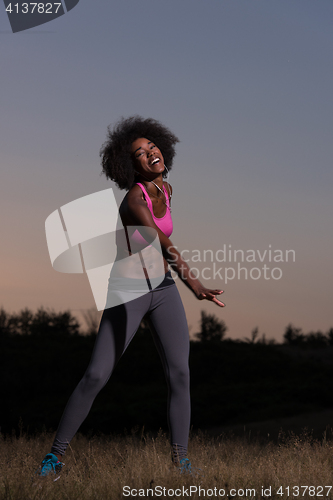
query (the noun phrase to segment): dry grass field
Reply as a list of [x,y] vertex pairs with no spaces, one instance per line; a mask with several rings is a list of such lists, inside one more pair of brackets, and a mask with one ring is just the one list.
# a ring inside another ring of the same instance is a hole
[[194,475],[183,475],[171,464],[169,443],[166,435],[161,432],[154,437],[139,431],[133,431],[130,435],[96,437],[89,440],[81,435],[75,437],[64,458],[65,465],[59,479],[54,483],[53,477],[39,478],[35,473],[44,455],[49,452],[52,436],[45,434],[31,438],[24,435],[17,437],[2,437],[0,445],[0,498],[7,500],[59,500],[107,500],[131,498],[221,498],[252,499],[271,498],[275,499],[300,498],[333,498],[333,442],[325,438],[315,439],[305,431],[300,435],[290,434],[286,436],[281,434],[277,442],[250,437],[237,437],[226,433],[213,438],[203,432],[191,435],[189,446],[189,456],[193,466],[201,469]]

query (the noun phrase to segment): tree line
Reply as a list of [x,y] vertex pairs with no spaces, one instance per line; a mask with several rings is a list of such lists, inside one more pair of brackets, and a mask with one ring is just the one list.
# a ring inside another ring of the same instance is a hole
[[[62,312],[40,308],[35,313],[26,308],[17,313],[8,313],[2,307],[0,310],[0,335],[29,335],[38,336],[42,335],[55,336],[76,336],[81,334],[90,335],[97,335],[99,321],[93,310],[88,310],[83,312],[83,316],[87,327],[82,331],[82,327],[77,319],[69,310]],[[320,348],[328,346],[333,346],[333,327],[326,332],[317,331],[313,332],[305,333],[301,329],[289,324],[285,329],[283,337],[283,343],[292,346],[306,346],[314,348]],[[200,321],[200,330],[194,334],[194,338],[198,341],[203,342],[219,342],[227,340],[230,342],[232,340],[225,337],[228,329],[224,321],[216,317],[216,315],[207,313],[202,309]],[[274,339],[267,340],[265,334],[259,335],[259,328],[256,327],[252,329],[250,338],[238,339],[233,342],[259,343],[273,345],[277,343]]]

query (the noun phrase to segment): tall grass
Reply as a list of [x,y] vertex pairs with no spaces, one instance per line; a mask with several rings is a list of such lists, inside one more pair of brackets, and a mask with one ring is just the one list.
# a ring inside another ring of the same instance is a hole
[[[56,499],[84,500],[88,499],[107,500],[130,498],[272,498],[276,499],[299,498],[333,498],[333,491],[328,494],[328,488],[307,490],[301,489],[298,496],[293,495],[292,486],[329,486],[333,484],[333,442],[324,438],[318,442],[305,432],[300,436],[290,434],[286,436],[280,435],[278,442],[262,441],[245,436],[241,438],[230,435],[211,437],[204,433],[192,434],[189,444],[189,456],[193,466],[202,469],[194,475],[182,475],[171,463],[170,446],[166,435],[161,432],[156,437],[140,432],[133,431],[127,436],[102,436],[89,439],[79,434],[74,438],[63,460],[65,464],[59,480],[54,482],[53,477],[39,478],[35,473],[44,455],[49,452],[52,436],[45,433],[37,436],[1,437],[0,458],[0,498],[5,500]],[[266,490],[266,496],[262,495],[262,488],[272,487],[272,495]],[[131,496],[124,495],[129,489],[133,490]],[[280,486],[282,495],[277,493]]]

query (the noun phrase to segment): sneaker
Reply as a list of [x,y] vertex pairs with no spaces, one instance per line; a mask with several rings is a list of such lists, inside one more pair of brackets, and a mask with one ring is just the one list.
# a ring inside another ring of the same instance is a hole
[[[57,474],[59,474],[64,464],[58,460],[57,456],[51,453],[47,454],[42,462],[41,467],[36,473],[37,474],[41,477],[43,477],[47,476],[52,473]],[[55,479],[53,480],[55,480],[59,479],[60,475]]]
[[192,474],[192,468],[190,460],[188,458],[184,458],[179,461],[179,469],[181,474]]
[[201,469],[192,466],[190,460],[187,458],[182,458],[177,465],[177,467],[182,475],[183,474],[194,476],[202,476],[204,475]]

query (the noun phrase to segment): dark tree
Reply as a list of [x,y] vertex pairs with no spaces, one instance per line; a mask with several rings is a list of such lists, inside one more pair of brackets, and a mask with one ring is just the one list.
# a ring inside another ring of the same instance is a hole
[[295,346],[295,345],[299,345],[304,344],[305,340],[305,336],[302,332],[301,328],[296,328],[291,324],[289,324],[286,328],[286,330],[283,337],[284,339],[284,343],[287,344]]
[[328,345],[333,345],[333,328],[329,328],[331,329],[327,332]]
[[327,336],[320,331],[316,331],[318,332],[311,332],[306,335],[306,341],[308,345],[314,348],[326,347],[329,343],[329,340]]
[[[245,341],[252,344],[256,343],[257,338],[258,338],[259,333],[259,329],[260,328],[256,327],[252,329],[251,334],[251,338],[245,338]],[[261,342],[263,343],[267,342],[265,341]],[[265,335],[264,333],[263,335]],[[259,340],[258,341],[259,343]]]
[[195,335],[201,342],[214,341],[221,341],[225,336],[227,329],[224,321],[219,319],[213,314],[208,314],[202,310],[201,313],[201,328],[200,332],[196,333]]
[[17,319],[15,315],[7,313],[4,309],[5,308],[1,308],[0,311],[0,334],[3,335],[9,335],[12,333],[16,332],[17,323]]
[[17,314],[12,314],[6,313],[2,308],[0,311],[0,333],[13,335],[17,334],[24,335],[64,335],[78,335],[79,333],[80,326],[76,318],[68,311],[58,313],[52,310],[47,310],[40,308],[34,313],[26,307]]

